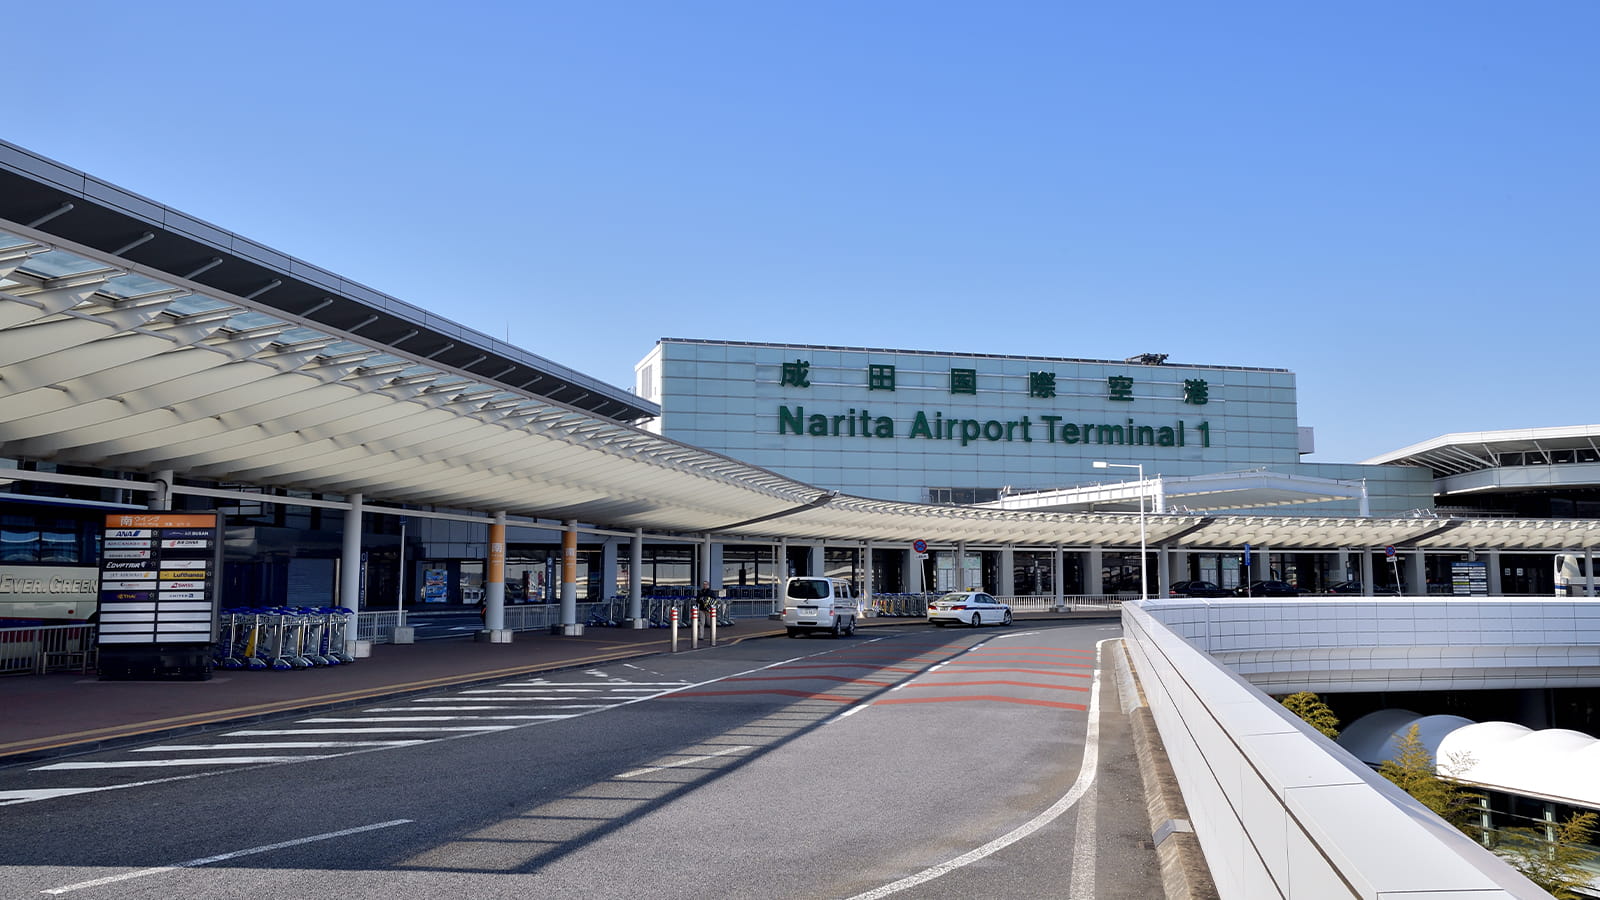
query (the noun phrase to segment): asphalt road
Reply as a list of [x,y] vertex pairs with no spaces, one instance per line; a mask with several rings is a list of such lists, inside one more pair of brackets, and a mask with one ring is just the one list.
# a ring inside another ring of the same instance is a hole
[[597,898],[1158,897],[1155,853],[1148,848],[1143,798],[1110,678],[1097,675],[1097,643],[1120,633],[1112,623],[981,629],[875,628],[846,639],[771,639],[533,677],[0,770],[0,895],[11,897],[135,898],[296,896]]

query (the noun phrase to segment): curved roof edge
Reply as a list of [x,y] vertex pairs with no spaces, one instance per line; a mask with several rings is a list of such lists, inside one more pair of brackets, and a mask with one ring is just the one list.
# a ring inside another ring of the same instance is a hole
[[612,421],[633,422],[660,416],[660,406],[614,386],[336,274],[12,144],[0,140],[0,217],[47,234],[209,288],[250,299],[295,317],[378,344],[404,347],[404,351],[514,389],[530,391]]

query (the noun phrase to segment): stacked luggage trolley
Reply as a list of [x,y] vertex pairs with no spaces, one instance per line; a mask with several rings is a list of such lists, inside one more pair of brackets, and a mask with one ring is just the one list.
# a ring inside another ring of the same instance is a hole
[[222,610],[215,660],[215,667],[236,670],[270,670],[283,671],[350,664],[356,659],[344,650],[354,611],[341,607],[267,607]]

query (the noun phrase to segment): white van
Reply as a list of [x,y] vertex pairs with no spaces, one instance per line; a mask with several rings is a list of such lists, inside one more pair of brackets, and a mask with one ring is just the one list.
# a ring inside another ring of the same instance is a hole
[[789,637],[798,637],[808,632],[826,632],[835,637],[853,634],[860,611],[857,600],[848,581],[817,576],[790,577],[784,585],[782,619]]

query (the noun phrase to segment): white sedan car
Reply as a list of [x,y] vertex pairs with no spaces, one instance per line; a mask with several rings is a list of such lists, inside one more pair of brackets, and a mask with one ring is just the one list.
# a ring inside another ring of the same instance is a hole
[[950,624],[959,624],[975,627],[985,624],[1011,625],[1013,618],[1011,608],[988,594],[976,591],[966,591],[946,594],[928,604],[928,622],[940,627]]

